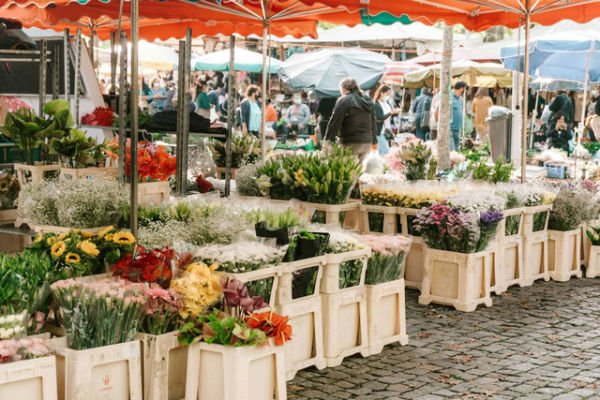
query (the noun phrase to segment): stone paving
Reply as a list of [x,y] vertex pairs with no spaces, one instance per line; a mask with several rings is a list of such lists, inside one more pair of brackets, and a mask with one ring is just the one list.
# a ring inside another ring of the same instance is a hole
[[407,317],[409,344],[403,347],[395,344],[386,347],[381,354],[365,358],[358,355],[345,359],[341,366],[322,370],[310,369],[299,372],[293,381],[288,382],[288,400],[326,399],[358,399],[363,400],[390,399],[419,399],[426,400],[449,399],[600,399],[600,279],[575,279],[568,282],[537,282],[531,287],[522,288],[514,287],[502,295],[493,297],[494,303],[491,308],[480,308],[472,313],[462,313],[445,306],[435,305],[425,307],[417,304],[418,291],[407,289]]

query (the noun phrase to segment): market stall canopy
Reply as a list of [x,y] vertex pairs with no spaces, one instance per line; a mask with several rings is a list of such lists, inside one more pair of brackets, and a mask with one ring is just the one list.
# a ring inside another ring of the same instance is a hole
[[[582,24],[600,15],[600,5],[598,0],[571,0],[567,1],[547,0],[528,1],[516,0],[437,0],[433,1],[411,0],[301,0],[308,5],[323,4],[333,6],[340,6],[351,12],[360,12],[363,17],[385,15],[387,20],[394,20],[386,17],[390,14],[398,19],[407,17],[413,21],[419,21],[430,25],[443,21],[449,25],[461,24],[467,29],[473,31],[482,31],[499,25],[511,28],[516,28],[522,24],[521,16],[529,14],[532,22],[544,25],[550,25],[564,19],[569,19]],[[320,20],[329,21],[326,15]]]
[[412,60],[406,61],[393,62],[385,66],[385,70],[382,78],[384,83],[391,84],[402,84],[404,75],[409,72],[418,70],[422,68],[423,66],[412,62]]
[[[139,61],[142,67],[147,70],[162,71],[168,71],[176,69],[178,62],[178,55],[176,51],[170,47],[144,41],[139,41]],[[98,56],[95,60],[100,64],[110,64],[110,49],[97,49]],[[131,44],[128,44],[128,58],[130,60]]]
[[551,92],[560,90],[571,91],[583,91],[583,84],[580,82],[576,82],[549,78],[545,78],[537,77],[531,81],[529,86],[532,90],[537,91]]
[[[535,75],[540,77],[582,82],[586,80],[586,65],[587,67],[589,83],[600,83],[600,33],[593,31],[574,31],[557,33],[541,36],[530,42],[530,60],[529,69],[530,75]],[[502,59],[506,68],[513,70],[523,69],[523,46],[502,47]]]
[[[452,51],[452,57],[453,61],[464,60],[469,60],[479,62],[501,62],[500,49],[473,48],[463,47],[454,47]],[[409,61],[417,64],[428,65],[440,63],[442,58],[441,52],[430,52],[411,59]]]
[[[230,50],[228,49],[202,55],[192,60],[192,70],[197,71],[205,70],[228,71],[229,69]],[[236,47],[235,50],[235,63],[234,67],[236,71],[261,72],[263,67],[263,61],[262,54],[245,49]],[[268,56],[265,66],[269,69],[270,73],[276,73],[277,68],[283,63],[279,60]]]
[[282,64],[277,71],[284,82],[294,89],[313,89],[318,97],[336,97],[340,96],[339,84],[342,79],[348,77],[355,78],[362,89],[369,89],[382,77],[386,65],[392,61],[385,55],[370,51],[354,48],[352,49],[326,49],[305,53],[298,53],[293,55]]
[[[512,87],[512,72],[504,68],[501,64],[491,63],[478,63],[466,60],[462,60],[452,64],[452,75],[454,80],[462,80],[472,87],[485,87],[492,88],[498,86],[506,88]],[[424,86],[433,87],[435,78],[435,86],[439,88],[440,64],[431,66],[422,68],[422,69],[404,74],[404,86],[408,88],[420,88]]]
[[[161,1],[157,0],[144,0],[139,2],[139,14],[141,18],[185,21],[183,31],[185,32],[186,24],[194,28],[193,22],[204,24],[202,30],[198,25],[193,32],[194,36],[219,34],[230,35],[235,33],[245,36],[253,34],[263,35],[264,29],[268,27],[268,33],[281,37],[288,35],[296,37],[310,36],[317,37],[317,23],[322,15],[327,15],[338,23],[354,25],[360,23],[361,19],[359,13],[350,13],[342,9],[321,5],[307,5],[297,0],[233,1],[216,1],[202,0],[198,1],[178,0]],[[101,17],[108,17],[114,20],[119,16],[120,1],[114,0],[0,0],[0,6],[7,7],[17,5],[27,11],[22,13],[18,20],[41,21],[47,27],[66,21],[75,22],[84,17],[95,20]],[[123,9],[123,17],[129,17],[130,7],[127,3]],[[184,35],[173,34],[168,37],[183,37]],[[164,30],[163,35],[169,35],[169,30]],[[13,14],[19,10],[12,8]]]

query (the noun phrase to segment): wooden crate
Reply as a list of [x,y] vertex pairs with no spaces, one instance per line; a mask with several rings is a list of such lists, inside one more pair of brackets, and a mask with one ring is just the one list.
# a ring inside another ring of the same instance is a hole
[[359,283],[354,287],[360,287],[364,286],[365,277],[368,259],[371,255],[371,249],[367,247],[366,248],[338,254],[326,254],[326,264],[324,267],[323,277],[321,283],[321,293],[335,293],[354,288],[340,288],[340,268],[343,263],[356,260],[362,261],[362,269]]
[[419,304],[426,304],[435,303],[453,306],[460,311],[469,312],[474,311],[479,304],[483,304],[489,307],[493,304],[490,294],[490,282],[493,251],[490,249],[476,253],[466,254],[425,248],[425,268]]
[[426,245],[424,241],[421,237],[413,236],[408,236],[412,238],[412,244],[406,258],[404,273],[405,285],[404,286],[421,290],[424,271],[425,254]]
[[253,346],[235,347],[199,342],[189,346],[188,356],[185,400],[285,400],[287,396],[285,374],[285,352],[283,346],[276,346],[271,338],[268,346]]
[[588,262],[586,268],[586,278],[594,278],[600,276],[600,246],[590,246],[589,251],[589,257]]
[[[217,179],[225,179],[226,172],[226,168],[222,167],[216,167]],[[230,168],[230,177],[231,179],[235,179],[236,172],[237,172],[239,168]]]
[[[288,323],[292,326],[293,338],[285,344],[286,378],[292,380],[298,371],[313,366],[322,369],[326,366],[323,347],[323,338],[322,299],[319,291],[323,268],[326,263],[326,256],[321,256],[282,265],[282,274],[279,281],[276,310],[277,313],[288,317]],[[314,268],[318,267],[313,294],[297,298],[293,298],[292,294],[293,274],[299,271]]]
[[4,233],[0,233],[0,253],[7,254],[14,254],[22,252],[25,247],[30,245],[32,241],[30,236],[15,234]]
[[547,229],[550,211],[552,210],[552,203],[547,205],[536,206],[530,207],[524,207],[523,211],[524,215],[524,218],[522,230],[523,234],[526,235],[534,233],[533,228],[534,215],[538,213],[546,212],[546,219],[544,228],[540,231],[546,231]]
[[81,229],[69,227],[64,227],[45,225],[36,225],[30,224],[30,229],[39,234],[50,233],[60,234],[67,233],[75,229],[84,232],[92,233],[96,233],[102,231],[108,227],[86,228]]
[[[306,202],[300,202],[301,210],[314,211],[321,211],[325,213],[326,217],[325,222],[327,225],[338,226],[344,226],[344,221],[340,221],[340,214],[345,212],[347,217],[351,211],[359,212],[360,202],[355,199],[344,204],[336,204],[338,205]],[[348,229],[358,229],[358,219],[357,217],[354,226]]]
[[531,286],[535,280],[543,279],[547,282],[550,278],[548,267],[548,231],[538,231],[540,232],[528,233],[523,236],[523,279],[520,285],[522,287]]
[[362,286],[347,289],[337,293],[321,294],[322,300],[324,351],[327,367],[332,367],[340,365],[345,357],[358,353],[368,357],[368,338],[366,300],[366,288]]
[[385,345],[397,342],[405,346],[408,342],[405,312],[405,292],[404,279],[400,279],[395,281],[374,285],[366,285],[367,306],[368,354],[372,355],[380,353]]
[[74,179],[87,179],[110,180],[114,180],[118,175],[118,168],[114,167],[96,167],[92,168],[60,168],[60,175],[67,178]]
[[581,249],[581,228],[579,228],[569,231],[562,231],[548,230],[548,269],[550,274],[550,278],[557,281],[567,281],[574,276],[578,278],[582,278],[581,261],[580,253]]
[[143,206],[156,205],[166,202],[170,201],[170,186],[168,181],[159,181],[155,182],[143,182],[138,184],[138,204]]
[[57,400],[56,359],[54,355],[45,357],[8,363],[4,364],[0,364],[0,399],[47,400]]
[[[372,234],[381,233],[391,235],[399,233],[398,226],[397,207],[380,206],[360,204],[360,212],[362,221],[361,228],[362,226],[361,233],[366,234]],[[380,232],[372,231],[369,223],[369,214],[378,214],[382,215],[383,222],[382,223],[382,231]]]
[[11,209],[7,210],[0,210],[0,225],[11,224],[12,224],[16,221],[18,212],[17,209]]
[[57,360],[58,394],[59,400],[143,400],[140,342],[136,340],[129,342],[83,350],[74,350],[67,348],[65,337],[52,340]]
[[188,346],[179,346],[177,338],[178,331],[159,335],[151,335],[142,333],[138,333],[135,338],[141,341],[144,397],[145,400],[177,400],[182,399],[185,395],[187,358]]
[[582,233],[581,234],[581,244],[582,242],[581,251],[581,256],[582,260],[581,261],[582,265],[587,266],[590,258],[590,253],[592,244],[587,234],[588,227],[600,227],[600,220],[596,219],[583,224],[581,226]]
[[[497,247],[497,251],[494,255],[491,282],[491,291],[500,294],[506,291],[508,287],[521,283],[524,277],[523,266],[523,245],[522,234],[524,223],[524,208],[515,208],[503,211],[504,216],[499,224],[496,236]],[[506,221],[508,217],[519,217],[518,231],[510,235],[506,234]]]
[[15,172],[15,175],[22,187],[28,183],[37,183],[42,181],[46,179],[48,173],[54,171],[59,171],[61,167],[57,164],[44,165],[43,163],[36,163],[36,165],[31,165],[15,163],[13,167]]
[[[222,273],[223,276],[228,277],[235,278],[244,283],[248,283],[272,279],[271,289],[269,298],[263,298],[264,301],[269,304],[269,308],[273,309],[275,305],[278,290],[279,280],[281,273],[281,266],[273,266],[271,267],[263,268],[253,271],[242,273]],[[251,295],[259,295],[252,293],[251,291]]]

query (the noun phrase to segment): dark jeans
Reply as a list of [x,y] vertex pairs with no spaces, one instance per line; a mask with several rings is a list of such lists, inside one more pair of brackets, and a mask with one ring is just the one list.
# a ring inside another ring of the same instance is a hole
[[284,135],[283,140],[284,144],[285,142],[290,134],[290,133],[294,133],[297,135],[304,135],[306,132],[306,126],[302,127],[304,128],[299,128],[298,124],[292,124],[291,128],[286,125],[284,125]]

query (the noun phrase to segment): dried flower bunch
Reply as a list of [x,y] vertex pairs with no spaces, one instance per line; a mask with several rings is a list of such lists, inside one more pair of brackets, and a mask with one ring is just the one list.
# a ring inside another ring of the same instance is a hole
[[576,187],[566,186],[559,191],[553,203],[553,207],[549,217],[548,228],[552,230],[566,231],[578,229],[579,225],[585,221],[591,220],[596,218],[598,214],[598,204],[593,201],[593,193],[579,186]]

